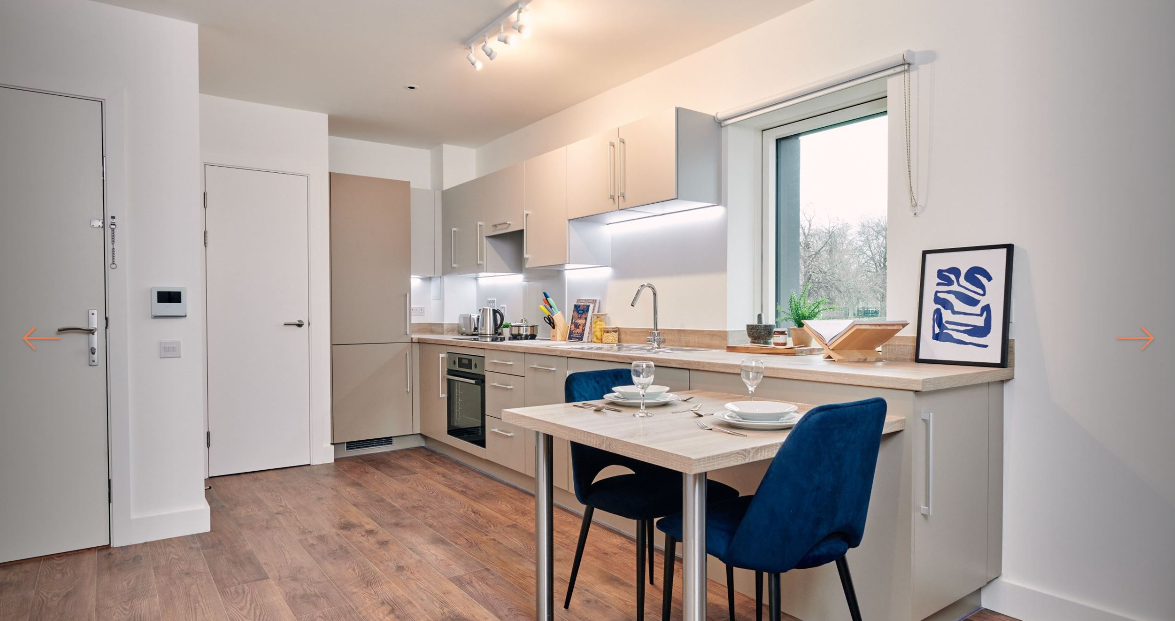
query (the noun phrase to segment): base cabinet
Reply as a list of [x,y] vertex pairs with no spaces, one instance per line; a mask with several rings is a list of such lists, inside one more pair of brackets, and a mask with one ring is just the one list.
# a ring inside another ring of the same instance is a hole
[[445,374],[445,359],[448,348],[444,346],[424,344],[420,350],[418,379],[419,385],[419,411],[420,433],[426,436],[437,438],[447,434],[447,406]]
[[413,416],[411,366],[412,343],[391,343],[384,344],[332,345],[332,361],[333,443],[413,434]]

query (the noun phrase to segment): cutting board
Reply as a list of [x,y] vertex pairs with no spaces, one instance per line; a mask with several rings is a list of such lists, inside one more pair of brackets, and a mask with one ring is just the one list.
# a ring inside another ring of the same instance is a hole
[[743,353],[765,355],[774,355],[791,356],[814,355],[823,353],[823,348],[819,346],[791,347],[764,345],[746,344],[748,345],[727,345],[726,351],[732,353]]

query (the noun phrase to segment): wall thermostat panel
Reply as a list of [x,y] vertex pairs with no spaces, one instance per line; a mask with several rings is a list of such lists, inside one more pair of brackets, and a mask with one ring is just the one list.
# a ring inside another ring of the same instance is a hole
[[151,317],[187,317],[187,298],[186,287],[152,287],[151,292]]

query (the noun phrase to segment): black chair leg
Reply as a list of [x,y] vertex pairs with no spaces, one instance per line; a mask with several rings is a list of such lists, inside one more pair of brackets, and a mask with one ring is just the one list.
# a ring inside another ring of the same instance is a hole
[[647,552],[646,541],[647,532],[644,520],[638,520],[636,526],[636,547],[637,555],[636,564],[637,612],[636,617],[637,621],[643,621],[644,617],[645,585],[645,557]]
[[673,578],[675,565],[676,545],[676,540],[666,534],[665,539],[664,564],[663,591],[662,621],[669,621],[671,613],[673,586]]
[[780,574],[769,574],[769,615],[770,621],[782,621]]
[[729,621],[735,621],[735,599],[733,582],[734,578],[734,568],[731,564],[726,564],[726,574],[728,603],[728,609]]
[[756,613],[756,621],[762,621],[763,591],[763,572],[759,571],[755,571],[755,591]]
[[584,512],[582,524],[567,591],[564,606],[567,610],[570,603],[588,534],[591,524],[594,511],[594,507],[590,506],[586,506]]
[[842,585],[850,611],[851,617],[853,621],[861,621],[861,616],[859,607],[846,558],[842,556],[836,560],[836,564]]
[[654,522],[654,520],[646,520],[646,535],[648,550],[648,564],[649,584],[654,586],[655,560]]

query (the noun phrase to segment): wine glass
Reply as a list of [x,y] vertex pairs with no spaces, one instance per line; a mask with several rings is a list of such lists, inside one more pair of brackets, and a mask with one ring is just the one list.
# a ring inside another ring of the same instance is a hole
[[652,415],[646,410],[645,403],[645,396],[647,388],[652,384],[654,377],[654,363],[650,361],[638,361],[632,363],[631,372],[633,383],[637,386],[640,393],[641,401],[639,412],[633,414],[637,417],[649,417]]
[[748,359],[742,361],[740,365],[740,373],[742,381],[748,388],[750,396],[750,400],[754,401],[754,393],[756,388],[764,377],[765,365],[762,360]]

